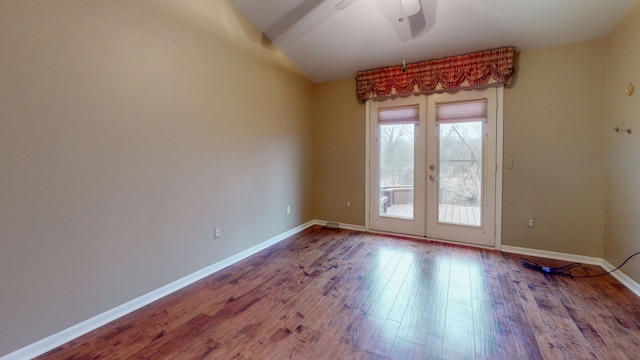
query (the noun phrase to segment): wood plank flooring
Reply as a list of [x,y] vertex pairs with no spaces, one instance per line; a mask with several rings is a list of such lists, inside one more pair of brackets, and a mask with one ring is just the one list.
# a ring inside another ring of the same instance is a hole
[[[520,267],[519,256],[494,251],[344,230],[332,230],[315,226],[137,311],[45,354],[37,359],[453,359],[640,359],[640,299],[611,276],[579,279],[545,275]],[[574,275],[601,273],[600,267],[586,265],[574,270]],[[526,257],[531,260],[551,266],[560,266],[563,262]]]

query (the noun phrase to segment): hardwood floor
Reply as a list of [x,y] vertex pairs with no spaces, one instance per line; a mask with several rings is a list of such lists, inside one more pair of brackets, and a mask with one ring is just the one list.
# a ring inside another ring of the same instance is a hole
[[[518,256],[494,251],[344,230],[331,230],[316,226],[307,230],[156,302],[54,350],[37,359],[404,359],[638,359],[640,355],[640,299],[611,276],[579,279],[545,275],[521,267]],[[573,270],[574,275],[601,273],[600,267],[586,265]],[[544,265],[559,266],[563,262],[526,257]]]

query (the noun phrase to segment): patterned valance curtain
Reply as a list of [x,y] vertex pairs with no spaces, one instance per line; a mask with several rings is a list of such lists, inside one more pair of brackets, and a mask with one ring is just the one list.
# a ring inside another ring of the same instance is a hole
[[410,64],[406,64],[406,71],[402,72],[402,65],[359,72],[357,76],[357,97],[361,101],[371,98],[425,92],[438,89],[450,89],[465,86],[476,86],[491,83],[509,83],[514,71],[514,63],[515,47],[510,47],[497,49]]

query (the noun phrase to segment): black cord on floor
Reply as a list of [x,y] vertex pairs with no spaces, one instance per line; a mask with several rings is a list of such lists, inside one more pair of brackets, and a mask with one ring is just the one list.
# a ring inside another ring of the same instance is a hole
[[525,259],[520,259],[523,267],[533,270],[548,274],[555,275],[565,276],[573,278],[585,278],[602,276],[607,275],[619,269],[629,261],[633,257],[640,254],[640,252],[636,252],[627,258],[621,265],[610,271],[600,274],[590,275],[572,276],[571,269],[581,266],[583,264],[577,263],[573,263],[559,267],[547,267]]

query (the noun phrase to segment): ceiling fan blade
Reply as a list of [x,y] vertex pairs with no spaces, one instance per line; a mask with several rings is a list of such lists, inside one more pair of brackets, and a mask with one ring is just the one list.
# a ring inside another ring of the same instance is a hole
[[413,16],[417,14],[421,9],[421,7],[420,0],[402,0],[402,5],[405,11],[408,16]]
[[[413,38],[416,38],[425,33],[435,25],[437,12],[437,0],[421,0],[422,6],[420,11],[414,16],[410,16],[409,20],[411,24],[411,33]],[[415,21],[416,25],[412,25]]]
[[413,15],[408,17],[409,26],[411,38],[415,38],[419,35],[426,29],[427,25],[426,20],[424,16],[421,11]]
[[338,10],[343,10],[352,5],[356,0],[341,0],[335,5],[335,9]]

